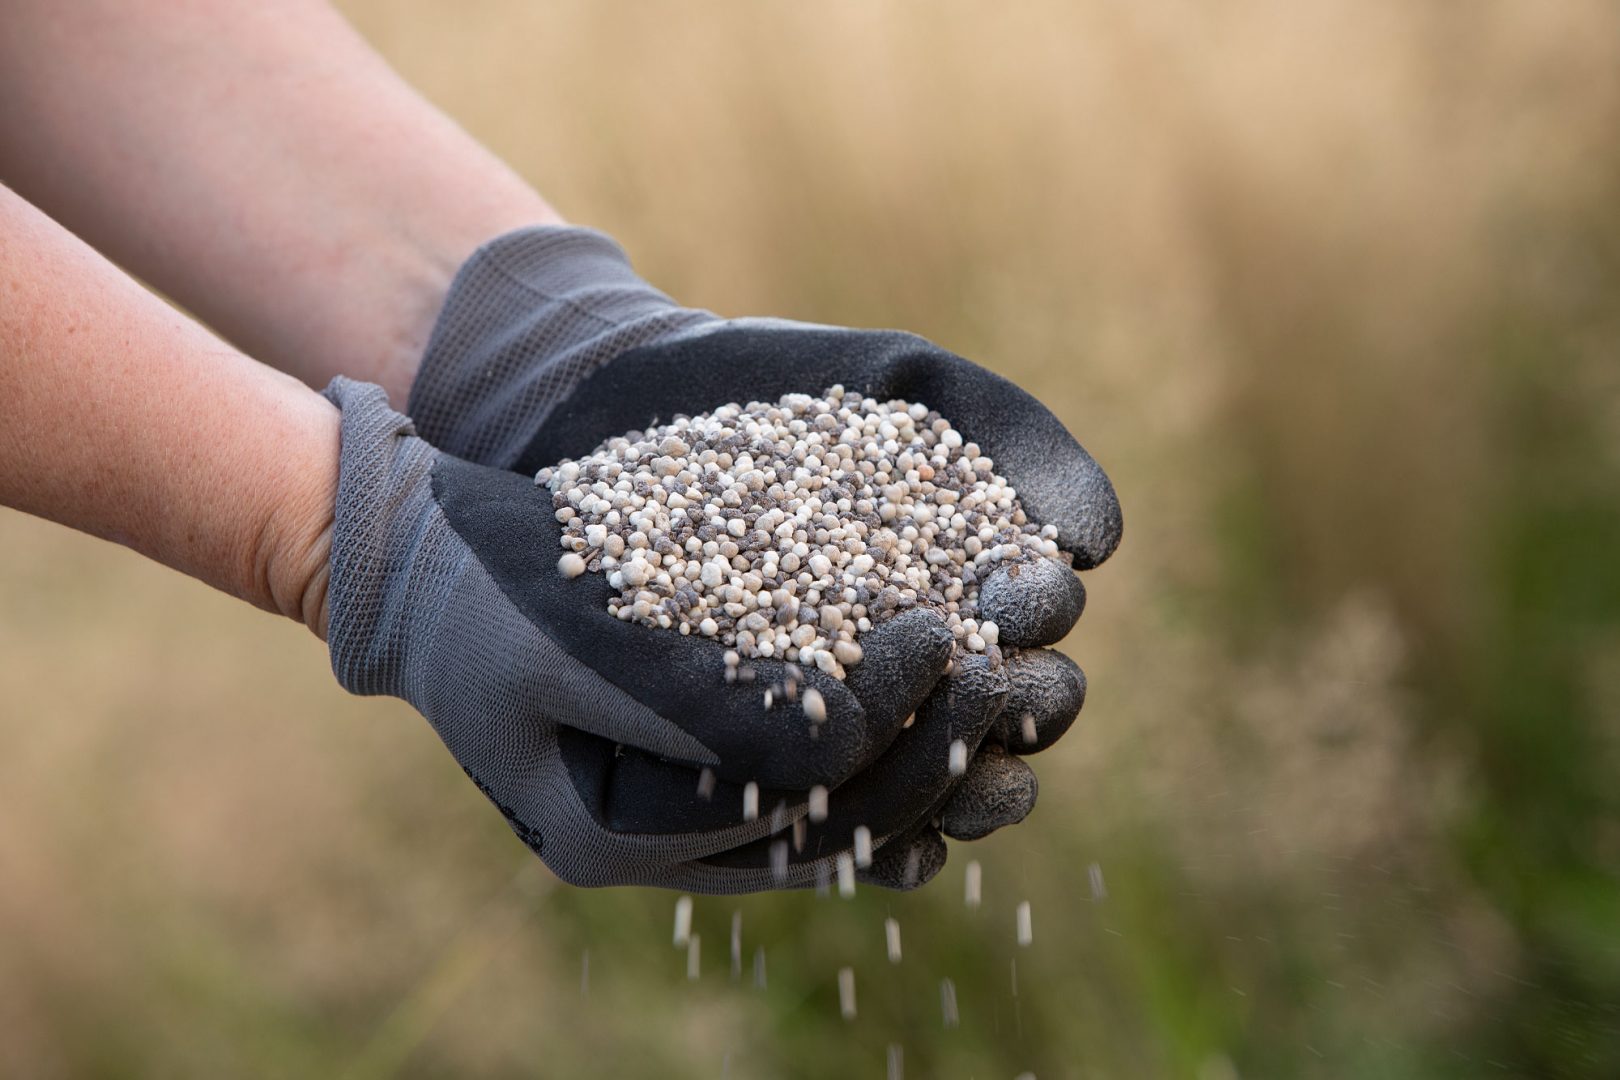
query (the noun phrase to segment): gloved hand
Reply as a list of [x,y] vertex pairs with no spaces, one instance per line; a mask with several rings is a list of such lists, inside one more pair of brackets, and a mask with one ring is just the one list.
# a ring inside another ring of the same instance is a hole
[[[741,892],[812,881],[818,870],[811,860],[790,868],[736,859],[703,861],[789,828],[806,810],[808,788],[837,786],[886,749],[906,718],[920,707],[950,660],[950,634],[934,613],[914,609],[863,636],[866,660],[844,682],[812,669],[800,687],[820,690],[827,715],[813,727],[798,709],[767,711],[762,689],[786,678],[783,664],[755,661],[756,682],[727,682],[721,644],[622,622],[606,609],[610,587],[600,573],[565,579],[557,567],[560,531],[549,493],[521,474],[478,466],[442,454],[421,438],[375,386],[338,378],[326,393],[342,410],[340,470],[330,565],[328,642],[339,682],[355,693],[402,696],[428,717],[458,761],[522,837],[561,878],[579,884],[648,884],[706,892]],[[905,825],[927,810],[931,793],[880,808]],[[745,813],[745,787],[756,783],[758,815]],[[877,816],[871,822],[875,834],[892,818]]]
[[[878,400],[900,397],[935,408],[994,459],[1034,521],[1057,526],[1059,544],[1082,570],[1109,556],[1121,535],[1119,508],[1108,478],[1050,412],[1014,385],[913,335],[820,327],[777,320],[727,320],[678,306],[637,278],[613,241],[588,229],[540,228],[511,233],[485,246],[460,270],[411,393],[409,411],[429,438],[454,454],[528,475],[563,458],[581,456],[609,436],[733,401],[773,400],[788,392],[818,393],[836,382]],[[971,840],[1026,816],[1037,794],[1034,776],[1018,757],[1050,746],[1070,726],[1084,699],[1085,677],[1068,658],[1042,647],[1064,636],[1084,607],[1084,590],[1067,566],[1050,561],[999,570],[983,585],[980,616],[998,622],[1005,663],[967,656],[921,705],[917,724],[895,733],[878,722],[858,762],[864,767],[832,794],[830,818],[795,837],[789,860],[795,881],[829,853],[848,849],[853,828],[866,824],[879,844],[877,862],[861,876],[880,884],[906,888],[928,879],[945,861],[939,831]],[[644,754],[620,750],[614,792],[624,804],[634,790],[637,813],[621,807],[619,826],[649,832],[693,786],[691,769]],[[766,836],[704,857],[706,864],[758,870],[783,846]],[[849,680],[861,695],[878,694],[878,683],[902,675],[872,664],[872,641],[880,627],[861,637],[868,658]],[[949,773],[949,746],[957,738],[976,751],[964,777]]]

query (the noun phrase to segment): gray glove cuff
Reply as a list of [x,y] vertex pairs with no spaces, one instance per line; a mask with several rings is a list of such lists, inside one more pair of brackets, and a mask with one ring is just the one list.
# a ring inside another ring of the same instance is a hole
[[437,321],[406,408],[422,436],[445,453],[490,466],[512,468],[551,411],[593,370],[625,351],[719,319],[710,313],[681,307],[637,276],[621,248],[607,236],[589,228],[544,226],[513,231],[484,244],[459,270]]
[[[411,420],[392,409],[380,387],[338,376],[323,392],[341,411],[339,478],[333,534],[329,602],[328,646],[337,680],[350,692],[365,695],[386,694],[420,701],[420,687],[412,686],[413,651],[432,638],[432,628],[419,623],[443,607],[442,601],[464,574],[471,553],[445,528],[433,502],[429,478],[435,457],[433,447],[415,438]],[[394,595],[404,582],[424,594],[421,602],[406,604]],[[401,572],[408,563],[413,573]]]

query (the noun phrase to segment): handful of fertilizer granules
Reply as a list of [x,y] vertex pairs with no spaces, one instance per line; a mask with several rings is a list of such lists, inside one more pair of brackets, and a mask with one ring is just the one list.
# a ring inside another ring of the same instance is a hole
[[924,404],[862,398],[834,385],[821,396],[788,394],[775,403],[735,404],[608,440],[590,454],[540,471],[535,482],[549,487],[562,530],[559,569],[566,577],[600,571],[618,592],[608,606],[620,619],[721,641],[742,657],[770,657],[811,666],[840,678],[863,657],[858,635],[900,611],[924,604],[942,613],[960,649],[999,658],[997,625],[977,618],[980,581],[997,565],[1042,557],[1069,562],[1056,543],[1057,529],[1029,523],[1014,491],[987,456]]

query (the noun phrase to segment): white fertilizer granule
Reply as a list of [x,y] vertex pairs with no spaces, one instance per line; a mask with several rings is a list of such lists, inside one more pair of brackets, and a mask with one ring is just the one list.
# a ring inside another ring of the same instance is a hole
[[686,946],[691,935],[693,904],[692,897],[683,895],[677,899],[675,907],[673,941],[674,946],[678,948]]
[[966,865],[964,879],[964,904],[970,909],[977,909],[981,903],[981,895],[982,873],[979,861],[973,860]]

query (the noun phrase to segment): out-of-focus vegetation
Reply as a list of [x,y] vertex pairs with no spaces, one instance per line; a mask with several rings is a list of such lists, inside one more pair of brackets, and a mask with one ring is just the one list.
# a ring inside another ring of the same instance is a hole
[[[1115,477],[1129,522],[1120,554],[1089,578],[1092,607],[1067,645],[1093,681],[1087,711],[1063,744],[1038,759],[1042,801],[1029,823],[967,848],[920,894],[698,899],[705,968],[695,984],[669,942],[673,896],[637,890],[573,891],[549,879],[408,709],[339,692],[313,638],[118,550],[12,514],[0,528],[0,1073],[22,1076],[879,1076],[894,1042],[911,1077],[1611,1077],[1620,1074],[1620,95],[1620,12],[1607,3],[676,4],[352,2],[342,6],[405,74],[537,183],[566,214],[619,236],[651,280],[696,306],[916,330],[1017,379],[1055,408]],[[725,941],[733,910],[743,911],[745,975],[731,983]],[[860,1015],[839,1020],[835,972],[858,970]],[[962,866],[984,862],[985,907],[963,910]],[[956,983],[962,1027],[942,1028],[938,980]],[[884,915],[903,925],[905,962],[883,960]],[[1035,947],[1016,948],[1013,911],[1033,902]],[[757,992],[746,969],[760,945],[769,985]]]

